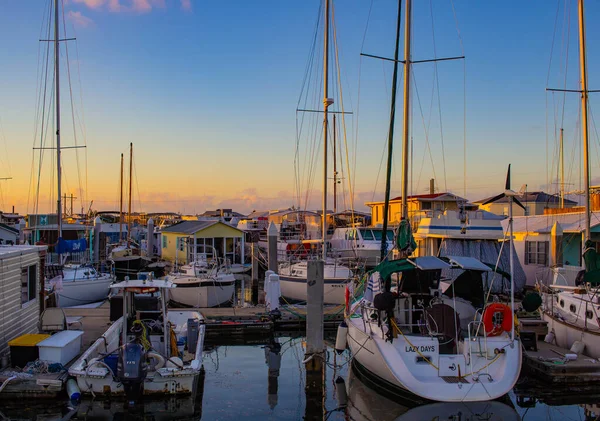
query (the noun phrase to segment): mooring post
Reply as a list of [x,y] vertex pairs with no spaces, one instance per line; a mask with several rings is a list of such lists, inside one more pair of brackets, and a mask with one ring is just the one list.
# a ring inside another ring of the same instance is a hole
[[278,258],[277,254],[278,232],[275,225],[272,221],[269,225],[267,232],[268,238],[268,269],[278,274]]
[[93,231],[93,263],[98,265],[98,269],[100,265],[100,239],[101,227],[102,221],[100,217],[96,217],[94,220]]
[[251,283],[251,301],[253,305],[258,305],[258,295],[259,273],[259,261],[258,259],[256,243],[252,242],[251,245],[251,252],[252,254],[251,259],[252,265],[251,274],[252,278]]
[[324,404],[325,396],[324,392],[325,376],[325,355],[323,335],[324,269],[324,260],[308,261],[307,274],[306,343],[305,365],[306,375],[305,389],[306,399],[305,419],[322,419],[324,412]]

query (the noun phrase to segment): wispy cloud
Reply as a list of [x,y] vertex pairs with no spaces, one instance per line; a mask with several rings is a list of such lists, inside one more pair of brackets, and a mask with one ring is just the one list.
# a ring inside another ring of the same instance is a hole
[[88,7],[94,9],[98,9],[102,7],[106,2],[106,0],[70,0],[74,3],[84,4]]
[[[68,0],[74,4],[82,4],[93,10],[107,10],[112,13],[118,13],[125,12],[142,14],[151,12],[154,9],[165,9],[167,6],[167,0]],[[182,9],[187,11],[191,9],[191,0],[180,0]]]
[[86,28],[94,25],[94,21],[91,19],[85,16],[80,12],[69,11],[67,14],[67,19],[71,21],[77,27]]
[[191,11],[192,7],[191,0],[181,0],[181,8],[185,11]]

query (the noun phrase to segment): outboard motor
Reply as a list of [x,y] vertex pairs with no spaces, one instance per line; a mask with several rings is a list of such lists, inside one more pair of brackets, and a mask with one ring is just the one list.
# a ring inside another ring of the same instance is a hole
[[145,350],[143,346],[137,343],[129,343],[120,349],[117,370],[117,377],[122,382],[127,400],[131,403],[138,401],[141,397],[143,392],[143,384],[146,377],[147,370]]

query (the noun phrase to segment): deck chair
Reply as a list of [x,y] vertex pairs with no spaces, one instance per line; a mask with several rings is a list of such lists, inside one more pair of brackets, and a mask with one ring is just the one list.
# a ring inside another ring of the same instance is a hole
[[69,329],[68,328],[67,319],[63,309],[55,307],[51,307],[44,310],[41,315],[39,321],[39,331],[42,332],[53,333]]

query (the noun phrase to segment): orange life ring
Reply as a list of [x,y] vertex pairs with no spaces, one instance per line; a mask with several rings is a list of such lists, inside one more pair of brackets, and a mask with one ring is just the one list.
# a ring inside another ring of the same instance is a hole
[[508,332],[512,330],[513,316],[510,307],[501,303],[492,303],[485,308],[483,315],[483,322],[487,336],[496,336],[505,331]]

